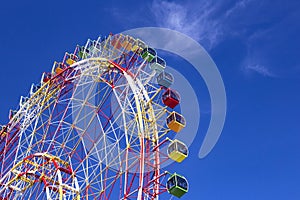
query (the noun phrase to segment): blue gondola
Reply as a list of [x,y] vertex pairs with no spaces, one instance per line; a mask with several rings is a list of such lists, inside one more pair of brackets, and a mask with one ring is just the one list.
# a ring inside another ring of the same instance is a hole
[[162,72],[165,69],[166,65],[166,64],[165,60],[157,56],[157,57],[154,58],[151,62],[150,67],[151,69],[156,71],[157,74],[158,72],[158,74]]
[[169,72],[162,71],[157,77],[157,83],[161,86],[166,87],[164,88],[169,88],[173,83],[174,82],[174,78],[172,74],[168,73]]

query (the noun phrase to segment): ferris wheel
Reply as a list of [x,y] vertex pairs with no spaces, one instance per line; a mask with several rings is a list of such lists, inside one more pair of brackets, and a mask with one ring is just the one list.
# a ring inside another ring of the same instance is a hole
[[95,199],[150,200],[167,199],[183,196],[188,190],[188,183],[184,176],[173,172],[169,172],[161,167],[165,162],[172,160],[181,163],[188,155],[188,148],[184,143],[174,138],[186,125],[185,119],[179,112],[180,95],[174,90],[170,88],[175,78],[165,70],[166,62],[158,56],[156,50],[150,47],[141,40],[127,35],[117,34],[111,35],[95,40],[88,40],[85,46],[77,46],[73,53],[66,53],[61,62],[55,62],[51,72],[43,74],[39,84],[33,84],[27,97],[21,97],[18,109],[10,111],[8,124],[1,126],[0,139],[0,199]]

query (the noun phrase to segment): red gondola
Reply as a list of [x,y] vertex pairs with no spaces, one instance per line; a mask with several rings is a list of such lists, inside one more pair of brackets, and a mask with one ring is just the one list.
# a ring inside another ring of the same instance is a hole
[[170,89],[167,89],[162,96],[162,100],[165,105],[173,109],[175,107],[179,104],[180,99],[180,95],[175,91]]
[[44,83],[48,82],[51,78],[51,73],[44,72],[42,78],[42,82]]

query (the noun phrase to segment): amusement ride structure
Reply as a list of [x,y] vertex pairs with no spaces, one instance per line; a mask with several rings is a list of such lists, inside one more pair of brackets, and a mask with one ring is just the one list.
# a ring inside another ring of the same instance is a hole
[[55,62],[51,72],[43,74],[40,83],[32,85],[28,97],[21,97],[18,109],[10,111],[8,124],[1,126],[0,137],[0,200],[17,199],[67,199],[85,200],[90,199],[150,200],[167,199],[183,196],[188,190],[188,183],[184,176],[162,169],[162,165],[170,160],[180,163],[188,156],[188,148],[184,143],[174,138],[186,124],[184,117],[179,112],[180,96],[176,91],[170,88],[174,80],[173,76],[165,71],[166,62],[158,56],[156,51],[139,39],[126,35],[119,34],[111,35],[104,38],[100,37],[96,40],[88,40],[85,46],[77,46],[73,53],[66,53],[62,62]]

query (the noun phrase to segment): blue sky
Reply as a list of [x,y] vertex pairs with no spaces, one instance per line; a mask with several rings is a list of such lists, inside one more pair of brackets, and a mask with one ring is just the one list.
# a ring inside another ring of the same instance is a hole
[[[88,38],[96,38],[101,34],[118,33],[128,29],[149,26],[156,26],[170,28],[186,34],[198,41],[209,53],[217,65],[222,76],[226,89],[228,104],[227,116],[222,136],[213,151],[203,160],[198,159],[198,152],[201,142],[195,142],[190,149],[190,157],[179,166],[171,165],[170,170],[177,170],[188,178],[190,183],[190,192],[181,199],[232,200],[276,200],[286,199],[293,200],[300,199],[300,104],[300,63],[299,59],[300,53],[300,2],[295,0],[285,1],[244,0],[240,1],[225,0],[215,1],[190,0],[174,1],[139,1],[133,0],[123,1],[119,0],[107,1],[61,1],[55,0],[46,2],[36,1],[18,1],[2,1],[0,8],[1,25],[0,40],[1,71],[0,76],[0,123],[7,123],[9,109],[17,107],[20,95],[27,95],[32,82],[39,82],[42,72],[51,70],[52,63],[63,58],[65,51],[72,51],[77,44],[84,44]],[[204,114],[203,124],[197,141],[201,140],[206,129],[209,117]]]

